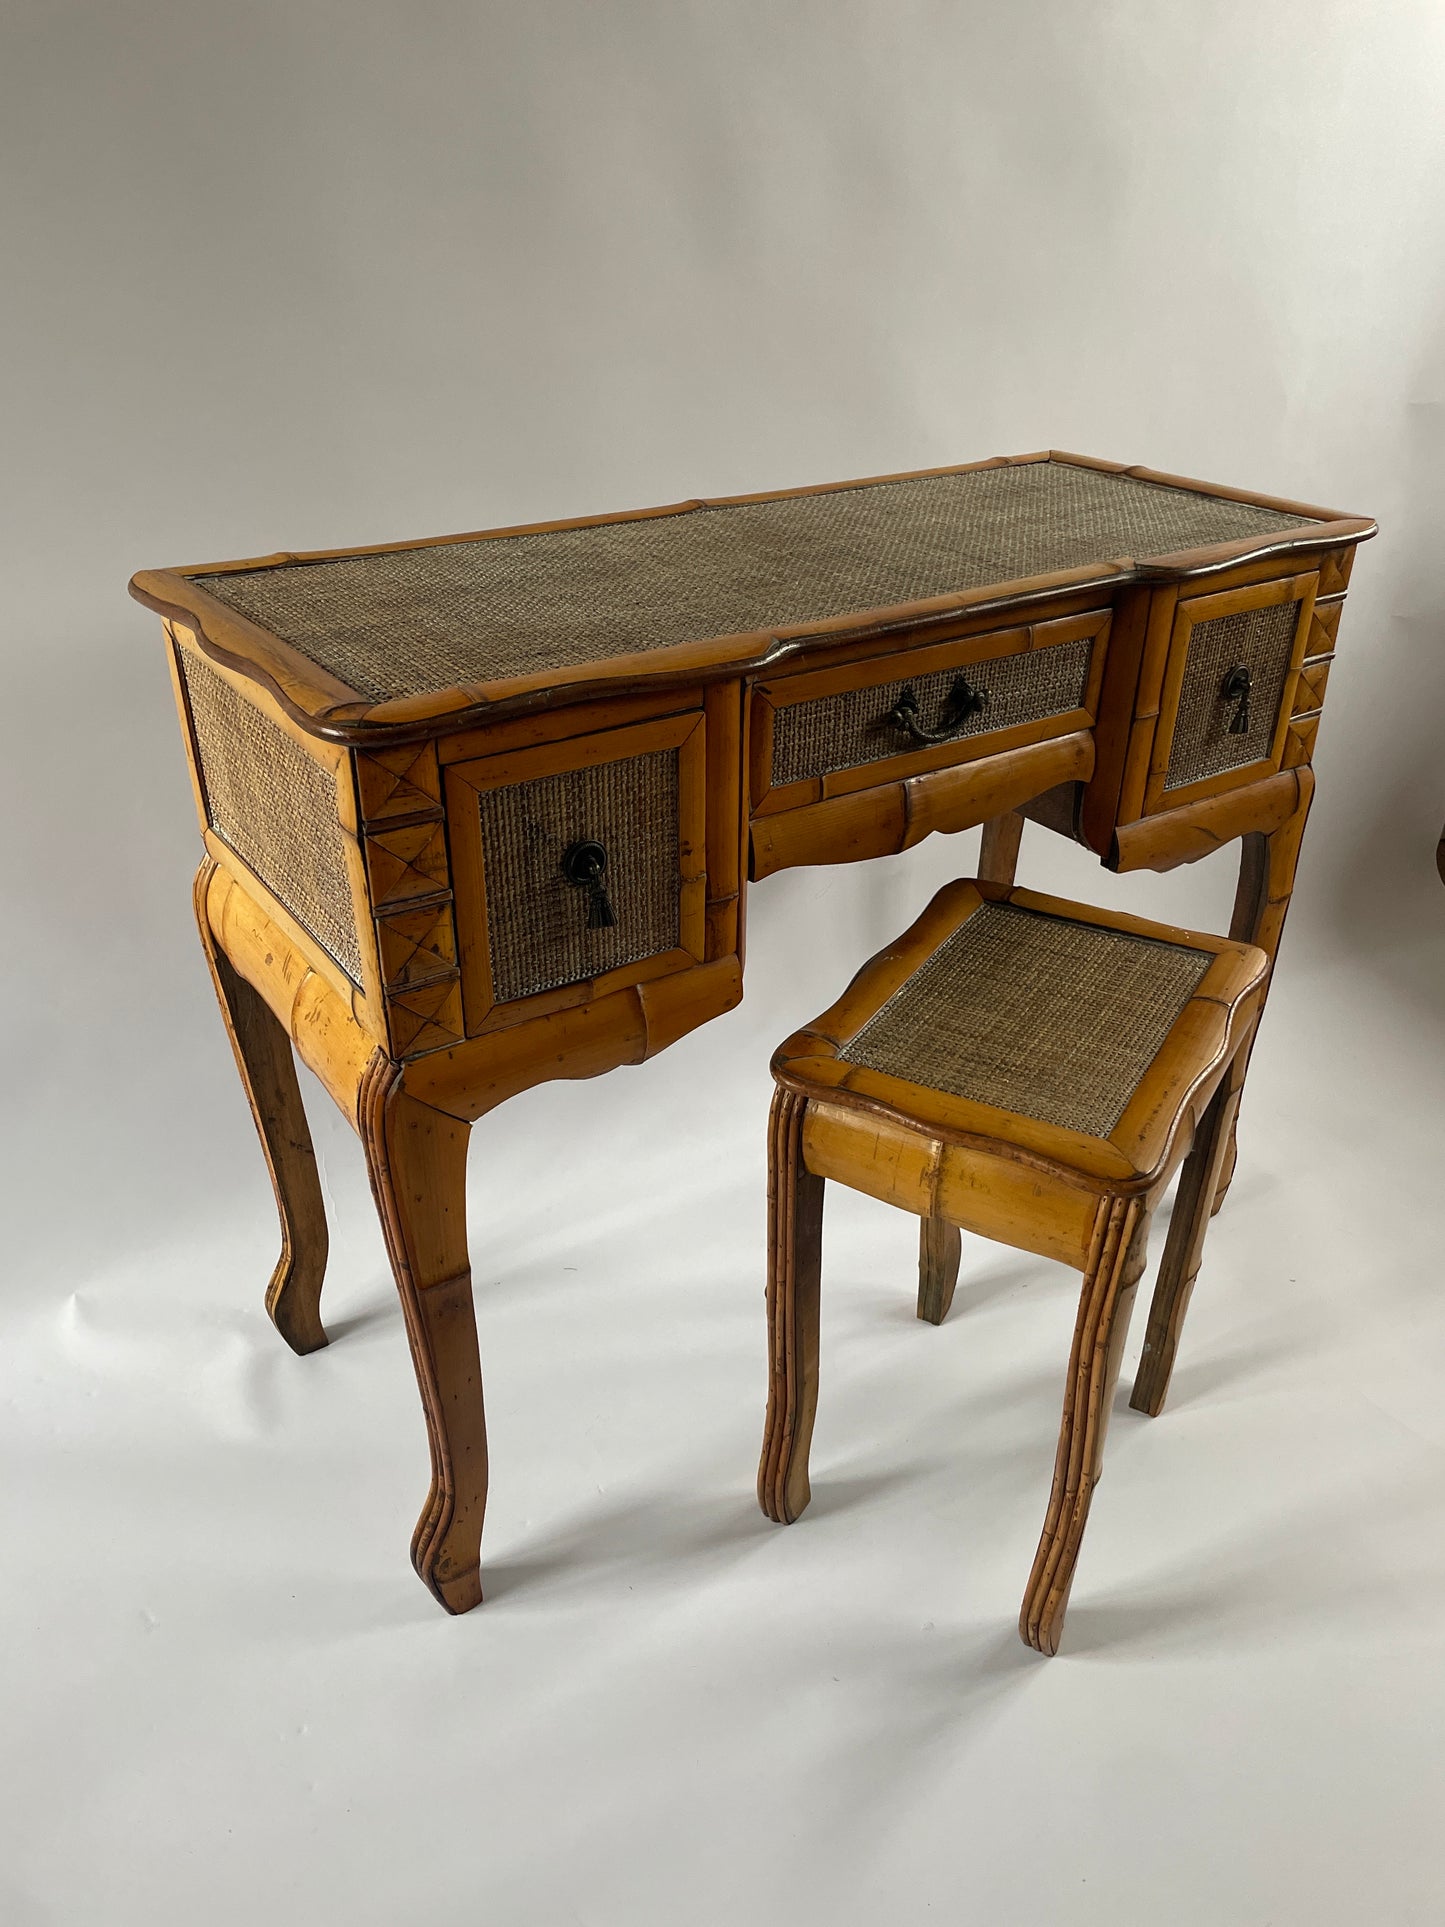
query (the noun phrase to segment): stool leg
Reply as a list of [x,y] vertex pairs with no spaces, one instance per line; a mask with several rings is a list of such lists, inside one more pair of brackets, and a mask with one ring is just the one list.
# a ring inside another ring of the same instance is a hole
[[400,1068],[378,1052],[363,1077],[358,1097],[358,1118],[369,1174],[401,1301],[426,1420],[431,1456],[431,1489],[412,1541],[412,1561],[421,1580],[450,1613],[463,1613],[481,1602],[479,1553],[487,1490],[487,1450],[480,1365],[468,1259],[465,1204],[465,1165],[470,1126],[407,1095]]
[[1116,1199],[1101,1207],[1088,1269],[1085,1274],[1069,1366],[1053,1485],[1044,1527],[1020,1615],[1020,1633],[1025,1643],[1046,1654],[1056,1653],[1092,1494],[1101,1474],[1104,1440],[1133,1298],[1144,1263],[1150,1211],[1141,1199]]
[[919,1275],[917,1306],[917,1317],[935,1325],[941,1324],[951,1306],[961,1261],[961,1234],[958,1228],[940,1218],[925,1217],[920,1220]]
[[1156,1416],[1165,1402],[1183,1322],[1202,1260],[1203,1245],[1211,1216],[1218,1207],[1221,1173],[1233,1148],[1233,1131],[1247,1063],[1247,1046],[1235,1058],[1203,1116],[1192,1147],[1182,1167],[1164,1253],[1154,1291],[1144,1344],[1130,1400],[1132,1408]]
[[1221,1161],[1220,1172],[1215,1192],[1211,1201],[1211,1216],[1217,1215],[1224,1203],[1233,1180],[1237,1163],[1237,1108],[1234,1121],[1231,1128],[1225,1153]]
[[770,1112],[768,1152],[769,1239],[767,1297],[770,1381],[765,1433],[758,1477],[759,1504],[766,1515],[779,1523],[793,1523],[809,1504],[808,1458],[817,1400],[821,1250],[824,1181],[806,1169],[801,1149],[806,1099],[777,1087]]
[[291,1040],[260,994],[234,968],[215,940],[206,910],[206,892],[216,865],[208,859],[197,872],[195,906],[200,935],[237,1065],[271,1178],[281,1227],[282,1249],[266,1291],[265,1308],[278,1332],[297,1354],[307,1354],[328,1344],[318,1308],[328,1253],[328,1228],[314,1149],[302,1101]]

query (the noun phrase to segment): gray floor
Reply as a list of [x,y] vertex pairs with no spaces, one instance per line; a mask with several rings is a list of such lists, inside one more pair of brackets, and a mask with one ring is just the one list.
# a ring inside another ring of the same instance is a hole
[[[292,1358],[260,1315],[274,1232],[220,1033],[189,1067],[231,1175],[174,1240],[88,1264],[68,1292],[21,1288],[0,1312],[0,1443],[8,1462],[0,1695],[7,1710],[0,1812],[0,1915],[10,1927],[47,1923],[399,1923],[471,1913],[502,1923],[920,1922],[1433,1923],[1441,1918],[1438,1818],[1445,1708],[1444,1302],[1439,1287],[1441,1073],[1432,956],[1397,952],[1387,986],[1302,935],[1271,1009],[1247,1101],[1238,1183],[1213,1233],[1169,1407],[1155,1422],[1127,1410],[1127,1369],[1060,1657],[1044,1662],[1019,1645],[1013,1626],[1047,1492],[1076,1288],[1063,1268],[969,1240],[955,1310],[938,1331],[912,1317],[913,1219],[832,1188],[826,1234],[823,1382],[810,1513],[787,1531],[766,1524],[751,1495],[763,1400],[762,1157],[766,1045],[833,991],[840,974],[795,941],[810,924],[830,950],[868,888],[893,895],[902,919],[969,850],[938,842],[873,880],[811,871],[756,892],[748,1005],[642,1071],[532,1093],[475,1134],[470,1203],[494,1465],[482,1610],[449,1622],[411,1576],[405,1546],[426,1486],[421,1415],[353,1141],[315,1104],[336,1223],[325,1353]],[[1228,893],[1215,873],[1098,884],[1139,906]],[[1084,872],[1045,840],[1033,852],[1040,882]]]

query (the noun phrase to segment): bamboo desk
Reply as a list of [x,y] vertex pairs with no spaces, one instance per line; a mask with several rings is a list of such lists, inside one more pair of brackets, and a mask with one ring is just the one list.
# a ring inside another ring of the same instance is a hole
[[432,1486],[412,1544],[418,1575],[451,1612],[477,1605],[487,1446],[465,1224],[464,1160],[471,1123],[510,1096],[549,1078],[590,1076],[649,1056],[740,1000],[746,884],[790,866],[871,858],[984,823],[986,875],[1011,880],[1022,811],[1083,842],[1115,869],[1166,869],[1244,839],[1233,934],[1275,953],[1313,787],[1311,753],[1354,552],[1371,520],[1050,452],[874,481],[408,544],[138,573],[131,593],[163,615],[206,851],[195,885],[199,927],[275,1186],[284,1244],[266,1302],[279,1331],[301,1353],[326,1343],[318,1308],[328,1233],[292,1046],[359,1131],[405,1314],[432,1449]]

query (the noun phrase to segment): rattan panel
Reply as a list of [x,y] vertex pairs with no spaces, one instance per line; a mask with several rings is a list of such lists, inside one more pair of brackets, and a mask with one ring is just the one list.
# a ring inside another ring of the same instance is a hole
[[457,543],[197,578],[210,594],[289,642],[367,699],[385,700],[724,635],[800,624],[1070,568],[1280,532],[1302,525],[1297,516],[1074,465],[1046,461],[552,532]]
[[283,905],[359,986],[362,978],[360,953],[337,807],[335,778],[192,651],[181,649],[179,656],[199,752],[209,823]]
[[[1258,761],[1271,753],[1300,613],[1300,602],[1296,601],[1196,622],[1187,633],[1187,651],[1164,789],[1174,789]],[[1241,663],[1250,669],[1249,728],[1238,736],[1228,732],[1237,703],[1222,696],[1222,686],[1230,671]]]
[[[679,944],[680,888],[677,749],[669,749],[482,792],[479,798],[493,996],[498,1003],[579,981],[673,949]],[[601,843],[607,851],[606,890],[616,922],[612,928],[588,929],[589,893],[568,882],[562,872],[562,857],[571,844],[589,840]]]
[[906,688],[918,697],[921,723],[936,729],[951,689],[962,674],[976,692],[986,692],[986,706],[953,729],[949,740],[963,740],[1079,709],[1086,693],[1093,639],[1085,638],[801,702],[777,707],[774,719],[772,782],[778,786],[906,753],[917,747],[905,731],[886,719]]
[[878,1011],[839,1054],[845,1061],[908,1082],[1099,1138],[1108,1136],[1214,958],[1212,953],[1006,905],[986,904],[965,922]]

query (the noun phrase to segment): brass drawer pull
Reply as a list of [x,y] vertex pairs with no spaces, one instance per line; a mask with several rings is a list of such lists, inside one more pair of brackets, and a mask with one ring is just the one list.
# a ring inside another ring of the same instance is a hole
[[1234,735],[1248,735],[1251,725],[1249,708],[1252,677],[1250,669],[1245,664],[1238,664],[1229,671],[1222,683],[1220,693],[1223,700],[1235,702],[1237,706],[1229,724],[1228,733]]
[[983,711],[988,704],[988,690],[974,688],[963,674],[953,684],[940,710],[938,729],[929,729],[920,722],[918,696],[910,685],[901,692],[894,708],[882,720],[905,732],[915,743],[931,745],[946,742],[961,733],[971,717]]
[[561,871],[569,883],[589,892],[586,925],[587,929],[605,929],[615,927],[616,920],[603,880],[608,860],[605,846],[594,840],[581,840],[570,845],[562,856]]

